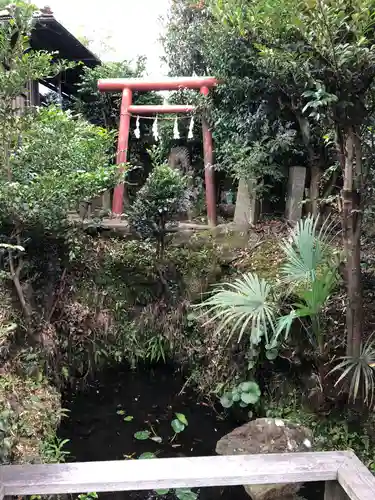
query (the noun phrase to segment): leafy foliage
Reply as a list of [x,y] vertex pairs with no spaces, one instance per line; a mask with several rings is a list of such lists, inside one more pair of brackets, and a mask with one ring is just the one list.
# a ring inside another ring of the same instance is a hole
[[[207,102],[216,136],[218,166],[227,169],[236,177],[263,177],[274,170],[281,176],[288,165],[304,165],[310,169],[309,209],[315,216],[321,207],[338,199],[341,187],[341,203],[336,205],[342,212],[344,242],[347,270],[347,354],[356,358],[360,355],[362,332],[362,312],[360,242],[362,215],[372,192],[374,75],[374,2],[370,0],[357,0],[348,6],[347,1],[266,0],[245,2],[241,0],[208,0],[201,2],[178,0],[171,7],[164,44],[172,72],[213,74],[223,81],[213,98]],[[311,293],[324,295],[335,280],[331,275],[326,283]],[[304,302],[311,299],[305,295]]]
[[34,25],[35,7],[24,1],[9,5],[9,19],[3,20],[0,26],[0,52],[3,63],[0,72],[0,221],[8,239],[5,244],[25,248],[25,253],[8,246],[7,257],[2,259],[3,270],[12,282],[17,293],[27,332],[35,332],[35,340],[41,340],[33,328],[45,314],[46,318],[51,313],[43,311],[38,315],[34,309],[36,296],[25,297],[23,285],[29,270],[27,252],[40,234],[67,236],[60,231],[68,226],[68,211],[76,208],[78,203],[94,197],[118,182],[117,173],[113,167],[109,149],[112,142],[112,136],[106,131],[89,124],[80,117],[67,113],[53,106],[45,109],[22,109],[20,95],[27,94],[29,82],[47,79],[75,65],[56,61],[56,54],[30,50],[30,34]]
[[[5,119],[14,120],[15,113],[11,111],[11,100],[23,94],[29,81],[35,81],[39,79],[57,75],[58,73],[75,65],[64,61],[55,62],[54,54],[49,53],[46,51],[30,51],[30,44],[29,35],[34,26],[34,20],[33,16],[37,11],[34,5],[28,3],[23,1],[19,1],[7,5],[7,11],[10,19],[2,21],[0,28],[0,53],[4,64],[1,68],[0,74],[1,120]],[[9,117],[4,116],[6,111],[9,111]]]
[[176,435],[182,432],[183,432],[188,425],[188,423],[187,419],[185,415],[181,413],[176,413],[176,418],[172,420],[171,425],[172,428]]
[[138,191],[137,198],[130,209],[129,218],[131,225],[135,230],[139,234],[144,238],[154,238],[158,243],[160,255],[162,255],[164,251],[167,223],[175,220],[178,214],[187,209],[188,203],[188,198],[186,198],[186,192],[187,184],[186,180],[179,171],[171,168],[167,165],[156,165],[146,181],[143,187]]
[[203,28],[209,18],[207,10],[198,9],[196,3],[186,0],[172,2],[167,18],[164,21],[166,27],[166,31],[162,38],[163,45],[166,56],[166,60],[173,76],[191,76],[194,72],[199,75],[203,75],[207,73],[207,66],[202,49],[202,42]]
[[[329,109],[338,111],[338,117],[355,116],[351,103],[355,93],[362,94],[364,88],[358,77],[369,71],[370,79],[372,74],[373,54],[370,48],[374,38],[369,29],[373,23],[372,14],[373,2],[369,0],[357,0],[348,12],[346,2],[342,0],[338,2],[320,1],[311,3],[298,0],[288,0],[249,2],[244,9],[241,0],[235,0],[225,3],[214,0],[210,3],[213,14],[234,28],[240,36],[249,35],[256,37],[258,50],[266,62],[274,67],[275,71],[281,68],[294,73],[295,79],[309,87],[302,91],[303,97],[310,99],[302,113],[310,109]],[[311,84],[316,85],[315,89],[311,88]]]
[[0,415],[0,463],[4,464],[5,463],[9,463],[10,458],[11,454],[12,444],[11,431],[10,416],[9,412],[3,411]]
[[[324,335],[319,323],[319,317],[336,283],[335,261],[327,259],[328,232],[323,229],[317,230],[318,221],[309,217],[300,222],[291,232],[289,239],[280,244],[285,256],[285,262],[282,268],[282,278],[279,282],[271,283],[251,273],[246,274],[230,283],[217,286],[214,294],[199,305],[212,323],[218,322],[217,331],[228,331],[228,340],[235,332],[240,342],[244,335],[249,342],[251,357],[256,357],[260,347],[265,346],[268,359],[273,360],[277,355],[277,349],[283,335],[287,340],[293,322],[298,318],[309,318],[313,334],[311,338],[319,347],[322,353],[324,346]],[[293,283],[293,293],[300,299],[299,303],[292,305],[288,315],[281,314],[286,296],[284,282]],[[324,264],[324,270],[319,274],[319,268]],[[249,366],[254,366],[252,361]]]
[[[8,373],[3,373],[0,380],[0,463],[19,463],[27,460],[49,462],[54,462],[57,455],[52,453],[52,443],[57,444],[56,431],[64,412],[61,408],[60,396],[55,388],[51,386],[43,379],[38,380],[18,376]],[[64,450],[62,444],[60,448],[61,454]]]
[[157,458],[155,454],[156,453],[149,452],[145,452],[141,454],[138,458],[139,459],[150,459]]
[[0,126],[1,130],[0,153],[2,160],[0,167],[0,176],[7,176],[9,181],[12,175],[9,159],[14,151],[18,149],[19,136],[28,126],[31,117],[26,113],[22,114],[17,99],[23,94],[27,94],[27,86],[29,81],[35,81],[57,75],[62,71],[74,66],[64,61],[55,62],[55,56],[47,51],[31,51],[29,36],[33,28],[35,7],[29,3],[21,1],[10,5],[7,9],[9,13],[9,19],[2,22],[0,26],[0,53],[3,63],[0,69]]
[[56,436],[51,436],[41,443],[41,453],[44,459],[48,463],[63,463],[71,453],[68,450],[64,449],[69,442],[69,439],[63,439]]
[[266,335],[266,342],[269,343],[268,331],[272,330],[275,331],[275,301],[272,295],[271,287],[265,279],[260,279],[255,275],[249,273],[231,283],[222,284],[217,287],[217,291],[203,303],[208,309],[207,313],[210,317],[210,321],[220,320],[220,326],[218,331],[224,330],[227,326],[231,326],[230,338],[234,332],[238,333],[238,341],[240,342],[245,331],[249,328],[252,345],[258,345],[263,335]]
[[300,301],[293,304],[291,312],[280,320],[280,326],[288,332],[294,319],[310,318],[312,333],[311,341],[318,347],[323,355],[324,347],[324,335],[320,323],[320,315],[337,282],[338,277],[337,272],[338,261],[330,243],[331,239],[330,232],[333,226],[326,221],[318,228],[319,220],[309,216],[298,223],[289,240],[281,242],[281,248],[285,256],[285,261],[281,269],[282,282],[288,284],[294,294]]
[[[145,76],[146,66],[146,61],[144,57],[138,57],[137,61],[130,61],[112,62],[104,63],[94,68],[84,67],[82,74],[81,81],[78,85],[78,95],[79,97],[75,103],[75,108],[93,123],[109,130],[117,130],[120,116],[121,92],[109,93],[104,93],[99,91],[97,85],[98,80],[102,79],[125,78],[139,78]],[[133,95],[133,103],[138,105],[153,104],[161,104],[161,98],[153,92],[142,94],[136,91]]]
[[362,423],[362,428],[359,428],[358,423],[351,412],[350,409],[343,414],[342,409],[338,413],[334,412],[328,416],[319,416],[310,411],[304,406],[301,395],[298,390],[293,390],[279,400],[277,399],[264,402],[267,417],[285,419],[308,427],[314,431],[314,449],[317,451],[352,450],[371,471],[373,474],[375,471],[375,457],[373,443],[373,415],[371,411],[369,417],[365,418]]
[[[0,188],[0,221],[7,230],[10,238],[8,244],[24,247],[26,252],[15,251],[8,247],[7,256],[3,261],[5,276],[14,282],[28,330],[34,320],[38,321],[37,316],[32,318],[33,312],[31,303],[35,301],[35,297],[27,299],[24,295],[21,283],[27,278],[28,252],[43,231],[66,239],[67,244],[76,241],[68,235],[70,224],[68,219],[69,211],[76,210],[81,202],[88,201],[106,189],[115,185],[119,178],[118,170],[112,164],[108,152],[112,139],[110,133],[92,125],[81,118],[53,107],[39,109],[23,131],[21,144],[8,159],[8,175],[3,176]],[[74,252],[67,251],[72,257]],[[0,120],[0,128],[4,125]]]
[[151,435],[151,433],[149,430],[145,430],[143,431],[137,431],[134,435],[135,439],[143,441],[149,439]]
[[89,200],[117,182],[118,176],[115,167],[111,165],[108,153],[112,140],[112,135],[104,129],[93,126],[80,117],[53,107],[41,108],[35,112],[32,120],[22,134],[22,142],[10,159],[9,165],[12,175],[10,180],[3,179],[0,189],[0,216],[3,221],[16,221],[24,226],[41,225],[51,230],[66,219],[68,211],[76,209],[79,203]]
[[252,381],[243,382],[236,386],[230,391],[225,392],[220,399],[220,403],[224,408],[228,408],[232,407],[234,403],[238,403],[240,407],[246,407],[249,405],[255,405],[259,401],[261,394],[260,388],[256,382]]
[[90,492],[86,493],[78,495],[78,500],[94,500],[98,499],[98,494],[95,492]]
[[175,494],[178,500],[195,500],[198,498],[198,494],[192,491],[191,489],[187,488],[180,488],[175,490]]
[[[270,175],[276,180],[280,180],[286,173],[286,166],[304,163],[304,154],[299,146],[298,128],[293,122],[293,117],[286,109],[284,103],[284,89],[280,88],[280,75],[268,75],[260,65],[258,52],[252,44],[252,39],[238,36],[235,30],[223,28],[204,3],[196,3],[185,0],[178,0],[172,4],[166,24],[166,32],[163,41],[167,59],[172,75],[213,74],[222,80],[221,85],[216,89],[214,97],[201,104],[213,125],[216,149],[216,167],[226,171],[236,179],[242,178],[251,179]],[[270,187],[266,182],[263,187],[263,192]]]
[[360,355],[362,332],[362,320],[361,269],[360,265],[361,243],[360,239],[363,209],[368,193],[368,175],[372,165],[364,154],[364,148],[373,119],[374,63],[374,2],[370,0],[356,0],[348,6],[345,0],[338,1],[322,0],[312,2],[297,0],[285,0],[252,2],[209,0],[208,7],[213,16],[231,32],[235,31],[239,37],[252,39],[263,63],[262,67],[279,76],[283,87],[285,74],[293,84],[293,93],[285,92],[290,97],[310,159],[317,157],[318,145],[311,138],[311,133],[316,125],[321,131],[321,137],[326,135],[334,137],[334,153],[342,171],[342,223],[347,270],[347,355],[356,357]]
[[361,348],[359,357],[349,356],[345,356],[340,359],[338,364],[332,369],[330,373],[340,371],[342,372],[335,385],[339,385],[343,381],[349,381],[349,399],[351,399],[354,403],[360,395],[363,399],[364,403],[371,407],[373,406],[375,387],[375,375],[374,371],[375,365],[375,345],[373,337],[372,335]]
[[284,241],[280,244],[286,257],[285,263],[282,267],[282,273],[286,281],[292,284],[297,284],[304,281],[311,282],[315,280],[319,267],[325,263],[332,252],[332,248],[329,244],[330,234],[329,235],[330,226],[327,222],[323,223],[319,229],[319,218],[314,218],[310,216],[298,222],[294,230],[291,232],[290,239]]

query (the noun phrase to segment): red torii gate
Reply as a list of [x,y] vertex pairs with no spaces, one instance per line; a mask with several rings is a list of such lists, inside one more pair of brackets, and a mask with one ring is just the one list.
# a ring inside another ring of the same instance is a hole
[[[103,92],[115,92],[122,91],[122,95],[117,154],[117,164],[124,164],[127,160],[129,141],[130,123],[131,113],[136,115],[157,113],[189,113],[194,111],[194,106],[186,105],[132,105],[132,91],[168,91],[184,89],[191,89],[198,90],[204,95],[208,95],[209,91],[219,83],[214,77],[191,77],[189,78],[169,78],[159,81],[149,81],[141,79],[106,79],[98,81],[98,89]],[[202,123],[204,157],[207,215],[209,224],[215,226],[217,221],[216,212],[216,199],[213,166],[213,146],[212,133],[207,123],[203,118]],[[124,183],[120,183],[114,190],[112,212],[116,215],[123,213]]]

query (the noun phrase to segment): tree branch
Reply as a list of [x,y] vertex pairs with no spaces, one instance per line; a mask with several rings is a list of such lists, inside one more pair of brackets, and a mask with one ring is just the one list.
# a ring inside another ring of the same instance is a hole
[[32,317],[32,312],[29,304],[27,303],[20,280],[20,274],[23,266],[23,262],[18,264],[17,268],[15,268],[13,253],[10,249],[8,252],[11,277],[15,287],[19,300],[26,322],[28,327],[30,326]]

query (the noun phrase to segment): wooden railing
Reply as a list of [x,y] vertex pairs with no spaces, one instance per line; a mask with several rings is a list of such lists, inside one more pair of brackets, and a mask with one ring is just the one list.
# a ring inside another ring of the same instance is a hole
[[178,488],[268,484],[299,483],[325,481],[325,500],[375,500],[375,478],[352,452],[312,452],[307,453],[199,457],[195,458],[177,458],[79,463],[44,465],[22,465],[0,466],[0,500],[7,495],[45,495],[74,493],[127,491]]

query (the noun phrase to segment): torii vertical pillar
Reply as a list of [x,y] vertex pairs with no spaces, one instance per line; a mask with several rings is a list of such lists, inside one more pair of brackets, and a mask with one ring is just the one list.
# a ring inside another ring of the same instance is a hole
[[[123,170],[122,164],[127,163],[129,143],[130,121],[130,117],[129,108],[132,103],[132,92],[130,88],[125,88],[122,93],[122,98],[120,112],[120,118],[118,140],[117,155],[116,160],[118,165],[120,165],[120,169]],[[121,215],[123,212],[123,204],[129,205],[129,201],[127,191],[123,182],[118,185],[114,188],[112,211],[114,214]]]
[[[202,118],[202,125],[203,141],[204,161],[205,177],[206,195],[207,218],[210,225],[217,226],[216,203],[215,183],[214,174],[214,166],[213,143],[212,132],[206,119]],[[209,91],[208,87],[204,86],[200,90],[201,94],[208,96]]]
[[[214,77],[193,77],[191,78],[170,78],[160,81],[149,81],[141,79],[115,79],[98,81],[98,90],[103,91],[122,91],[122,96],[117,155],[117,162],[121,169],[128,158],[130,123],[131,114],[174,113],[192,113],[195,107],[187,105],[148,105],[141,106],[132,105],[132,91],[162,91],[188,89],[199,90],[202,94],[207,96],[211,88],[215,87],[218,83]],[[216,196],[215,192],[213,146],[212,131],[204,118],[202,124],[204,156],[205,178],[206,195],[207,217],[209,225],[216,226],[217,222],[216,209]],[[127,205],[128,199],[125,186],[123,182],[114,189],[112,212],[116,215],[122,215],[124,200]]]

